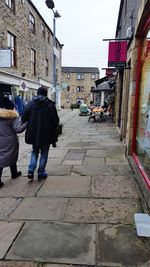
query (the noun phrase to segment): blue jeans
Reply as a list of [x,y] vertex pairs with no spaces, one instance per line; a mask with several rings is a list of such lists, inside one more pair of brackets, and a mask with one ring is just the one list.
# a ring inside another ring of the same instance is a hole
[[39,155],[40,154],[39,166],[38,170],[38,174],[41,175],[44,173],[45,173],[45,168],[47,163],[49,148],[49,146],[47,146],[42,148],[34,147],[33,145],[31,156],[29,167],[28,171],[33,172],[33,174],[36,168]]

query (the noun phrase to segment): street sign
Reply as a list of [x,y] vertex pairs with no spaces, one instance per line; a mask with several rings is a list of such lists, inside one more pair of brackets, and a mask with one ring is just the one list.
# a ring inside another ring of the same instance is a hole
[[109,47],[108,62],[108,66],[111,67],[125,67],[126,63],[127,51],[127,41],[118,41],[112,42],[113,41],[109,42]]
[[11,58],[12,54],[12,51],[9,49],[2,49],[4,48],[0,49],[0,67],[3,67],[1,68],[5,67],[8,68],[6,67],[11,67],[11,60],[12,56]]

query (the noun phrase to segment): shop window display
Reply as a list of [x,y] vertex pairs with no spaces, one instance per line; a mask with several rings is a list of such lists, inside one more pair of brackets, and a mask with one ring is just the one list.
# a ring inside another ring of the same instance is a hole
[[137,124],[136,145],[136,153],[148,177],[150,177],[150,29],[143,43],[142,56],[142,69],[141,78],[140,89],[139,104],[138,117]]

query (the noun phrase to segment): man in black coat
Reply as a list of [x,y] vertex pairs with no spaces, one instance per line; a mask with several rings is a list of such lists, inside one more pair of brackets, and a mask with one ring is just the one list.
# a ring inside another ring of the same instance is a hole
[[45,169],[47,162],[49,149],[50,145],[54,142],[56,128],[59,123],[59,119],[56,108],[53,102],[47,96],[47,90],[41,86],[37,91],[37,96],[33,98],[33,100],[28,103],[24,112],[22,116],[22,122],[28,122],[28,124],[25,135],[25,142],[28,144],[32,144],[33,147],[28,171],[28,178],[33,180],[34,176],[34,172],[36,168],[39,154],[40,154],[39,166],[38,171],[38,180],[42,180],[47,178],[47,174]]

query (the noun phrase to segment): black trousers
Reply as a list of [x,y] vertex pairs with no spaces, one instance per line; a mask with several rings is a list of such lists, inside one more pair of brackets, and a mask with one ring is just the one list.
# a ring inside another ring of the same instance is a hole
[[[14,177],[16,175],[17,171],[17,165],[15,164],[11,166],[10,165],[11,176]],[[2,175],[3,170],[4,169],[0,167],[0,180]]]

